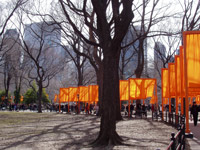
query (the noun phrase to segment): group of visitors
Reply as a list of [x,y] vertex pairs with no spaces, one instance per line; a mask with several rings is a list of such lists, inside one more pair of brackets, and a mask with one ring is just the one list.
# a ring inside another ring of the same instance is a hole
[[[52,112],[57,112],[61,111],[62,113],[64,112],[68,113],[68,112],[77,114],[81,113],[92,114],[98,114],[99,110],[99,106],[97,105],[90,104],[86,103],[87,104],[82,103],[78,105],[77,103],[72,103],[68,108],[68,104],[61,104],[59,107],[59,104],[54,104],[54,103],[52,104],[43,104],[42,107],[43,111]],[[25,105],[27,104],[21,104],[11,103],[7,106],[2,104],[0,104],[0,110],[17,111],[37,111],[38,109],[38,105],[36,104],[31,104]]]
[[[75,103],[71,104],[68,108],[68,104],[63,105],[62,104],[60,109],[61,113],[65,112],[68,113],[68,112],[70,113],[81,114],[79,113],[84,114],[96,114],[94,115],[98,114],[99,108],[99,106],[98,105],[88,104],[89,103],[84,104],[82,103],[78,105],[79,104]],[[59,105],[55,105],[57,106],[56,108],[56,112],[60,111],[59,110]]]
[[136,105],[133,105],[131,102],[130,107],[130,116],[129,113],[129,105],[122,105],[122,107],[121,111],[124,112],[125,112],[125,116],[129,116],[132,117],[133,115],[138,116],[143,116],[147,117],[147,111],[150,111],[151,107],[152,106],[148,105],[147,106],[144,104],[140,104],[140,103]]

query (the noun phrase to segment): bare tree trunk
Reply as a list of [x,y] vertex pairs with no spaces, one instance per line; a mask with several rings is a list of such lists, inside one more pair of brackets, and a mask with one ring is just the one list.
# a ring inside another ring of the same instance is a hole
[[38,92],[38,113],[42,113],[42,108],[41,104],[42,98],[42,81],[39,81],[38,86],[39,87]]
[[135,69],[136,78],[140,78],[142,74],[144,67],[144,48],[143,47],[144,43],[144,39],[140,39],[139,41],[139,45],[138,58],[138,64],[136,70]]
[[10,74],[8,73],[6,78],[6,76],[4,73],[4,82],[5,92],[5,96],[6,102],[5,100],[6,107],[8,105],[8,101],[9,97],[8,98],[9,94],[8,96],[10,84],[11,78],[12,78]]
[[103,87],[103,67],[101,66],[99,66],[98,70],[96,72],[97,80],[97,84],[99,88],[98,90],[99,92],[99,101],[98,106],[99,104],[99,110],[97,116],[101,116],[102,112],[102,97],[103,91],[102,93]]
[[[139,44],[138,59],[138,64],[136,70],[135,69],[136,78],[141,78],[142,73],[144,68],[144,50],[143,46],[144,42],[144,39],[143,38],[139,40]],[[141,100],[139,99],[137,100],[136,101],[136,110],[138,106],[140,103],[141,105]]]
[[103,78],[102,107],[103,111],[102,112],[101,122],[99,135],[97,139],[95,140],[93,144],[98,146],[99,145],[107,145],[111,144],[112,145],[121,144],[122,139],[119,136],[116,131],[116,120],[118,120],[120,110],[119,107],[120,102],[119,99],[119,77],[118,70],[119,54],[115,54],[111,52],[113,51],[111,50],[104,55],[103,66],[104,69],[103,74]]
[[83,84],[83,74],[81,70],[83,68],[80,67],[76,69],[78,69],[78,86],[82,86]]
[[[121,59],[121,69],[119,69],[120,71],[120,79],[123,80],[124,80],[124,76],[125,66],[125,54],[123,50],[122,50],[121,54],[122,52]],[[119,68],[120,68],[120,67],[119,66]]]

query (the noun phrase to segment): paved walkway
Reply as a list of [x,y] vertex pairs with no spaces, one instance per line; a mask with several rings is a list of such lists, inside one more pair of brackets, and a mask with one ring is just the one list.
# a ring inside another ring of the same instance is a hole
[[194,138],[193,136],[193,139],[188,138],[188,140],[190,147],[191,150],[200,150],[200,123],[199,121],[197,126],[194,126],[193,122],[190,122],[190,129],[193,134]]

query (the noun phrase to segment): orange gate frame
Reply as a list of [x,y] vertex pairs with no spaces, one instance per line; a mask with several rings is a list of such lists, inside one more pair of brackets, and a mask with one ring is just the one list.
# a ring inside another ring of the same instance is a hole
[[162,90],[161,94],[162,98],[162,120],[164,120],[164,104],[165,106],[168,102],[169,94],[169,83],[168,85],[169,76],[168,78],[169,74],[168,72],[169,72],[167,68],[162,68],[161,71],[161,86]]
[[186,133],[190,133],[189,124],[189,92],[193,92],[197,94],[200,90],[200,49],[200,31],[185,31],[183,33],[184,59],[184,64],[185,82],[185,103],[186,127]]
[[[175,90],[176,104],[176,114],[178,110],[178,103],[179,96],[181,99],[181,114],[184,114],[183,107],[183,99],[185,96],[185,105],[186,125],[186,133],[190,133],[189,124],[189,96],[190,98],[190,103],[192,102],[192,98],[194,97],[198,97],[198,95],[200,95],[200,47],[200,31],[187,31],[183,32],[183,46],[180,46],[180,56],[175,56],[175,85],[175,89],[170,85],[174,82],[168,81],[169,86],[170,86],[169,91],[169,97],[167,98],[171,98],[171,96],[174,96],[174,93],[171,93],[171,91]],[[162,102],[164,105],[164,99],[163,101],[164,95],[164,91],[162,91]],[[162,90],[164,90],[163,83],[163,76],[162,79]],[[172,63],[169,63],[169,70],[173,70],[171,69],[170,68],[170,64]],[[173,76],[172,73],[169,73],[169,76]],[[163,70],[162,73],[163,75]]]
[[[153,104],[158,103],[157,98],[157,84],[156,79],[144,78],[131,78],[128,80],[120,80],[120,86],[119,90],[120,94],[120,104],[122,100],[128,100],[145,99],[149,97],[151,97],[152,98],[150,102],[151,103]],[[88,104],[92,103],[93,102],[97,103],[99,99],[98,86],[99,85],[89,85],[88,87],[84,86],[74,87],[64,88],[60,88],[59,101],[59,112],[60,110],[60,103],[63,103],[68,102],[68,112],[69,110],[69,102],[77,102],[79,106],[79,104],[80,100],[82,102],[88,102]],[[130,83],[130,82],[134,83],[132,86]],[[132,96],[130,99],[130,95],[132,94]],[[129,107],[130,105],[130,100],[129,102]]]

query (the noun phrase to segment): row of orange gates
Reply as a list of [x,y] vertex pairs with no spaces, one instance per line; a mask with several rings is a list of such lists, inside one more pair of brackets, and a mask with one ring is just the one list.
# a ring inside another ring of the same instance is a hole
[[[186,120],[186,133],[190,133],[189,124],[189,103],[192,104],[193,97],[195,97],[197,104],[200,104],[200,31],[184,31],[183,34],[183,46],[180,47],[179,55],[175,55],[175,63],[168,63],[168,68],[162,68],[162,113],[164,110],[164,106],[168,104],[169,106],[169,112],[171,112],[171,98],[176,98],[175,106],[176,110],[176,114],[178,114],[178,107],[181,103],[181,115],[185,114]],[[140,78],[140,79],[131,78],[127,80],[120,80],[120,101],[128,100],[145,99],[151,97],[150,104],[158,104],[157,95],[157,86],[156,79],[144,79]],[[55,96],[54,102],[64,103],[67,102],[85,102],[89,103],[98,102],[98,85],[88,85],[90,86],[85,86],[64,88],[60,88],[60,94]],[[185,108],[185,113],[183,112]]]
[[[120,80],[119,83],[120,87],[119,91],[120,95],[120,102],[123,101],[129,101],[129,107],[130,105],[130,100],[143,99],[143,103],[145,102],[144,100],[148,98],[151,98],[150,103],[153,104],[157,104],[157,88],[156,79],[142,78],[137,79],[135,78],[131,78],[127,80]],[[60,88],[60,92],[59,95],[55,95],[54,102],[55,103],[67,103],[74,102],[78,103],[82,102],[90,104],[92,103],[96,103],[99,101],[98,92],[98,85],[90,85],[88,86],[71,87],[67,88]]]
[[200,105],[200,31],[187,31],[183,32],[183,46],[180,46],[180,48],[179,55],[175,55],[175,62],[173,63],[168,63],[168,68],[162,68],[162,110],[164,110],[164,106],[169,103],[169,111],[171,114],[171,99],[174,98],[176,99],[175,104],[175,111],[177,115],[178,113],[178,109],[179,103],[181,106],[181,115],[185,114],[186,120],[186,133],[190,133],[189,124],[189,105],[192,104],[193,99],[195,98],[196,103]]

